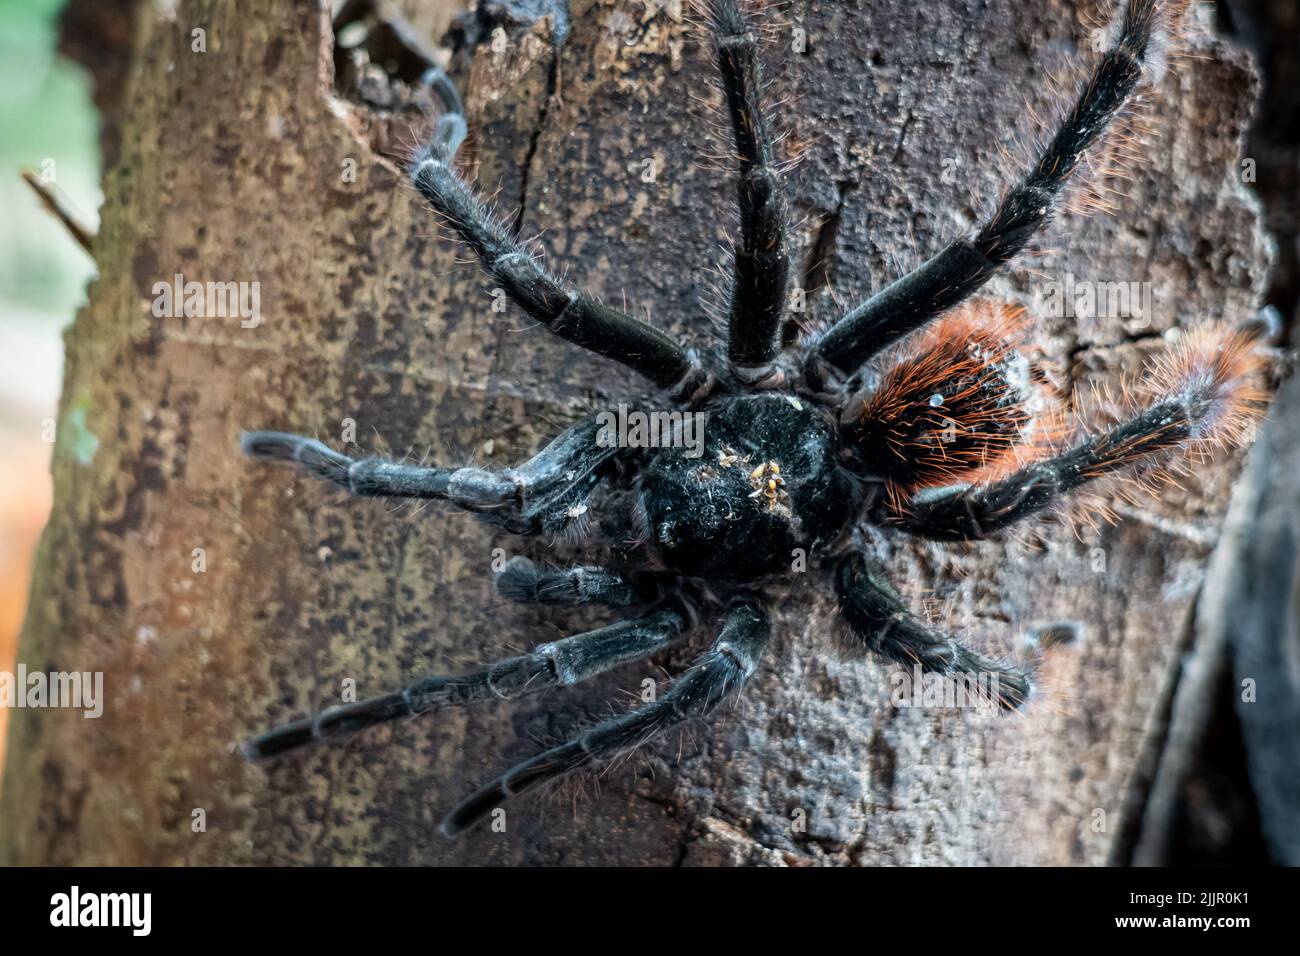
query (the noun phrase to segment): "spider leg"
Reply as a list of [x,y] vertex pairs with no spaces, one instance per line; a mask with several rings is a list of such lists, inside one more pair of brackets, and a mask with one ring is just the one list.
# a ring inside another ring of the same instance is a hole
[[401,691],[324,710],[318,715],[279,726],[245,742],[242,753],[251,760],[273,757],[320,740],[338,740],[377,724],[426,713],[437,708],[494,699],[511,700],[558,686],[574,685],[621,664],[649,657],[679,641],[688,623],[685,615],[674,610],[662,610],[642,617],[541,645],[526,654],[508,658],[462,676],[435,676],[424,678]]
[[696,357],[672,337],[624,313],[601,304],[584,293],[569,290],[553,275],[542,268],[523,244],[492,216],[474,190],[459,177],[454,168],[455,153],[465,135],[465,118],[453,85],[441,70],[429,70],[424,80],[443,101],[444,110],[429,141],[413,157],[407,172],[417,190],[477,254],[485,271],[498,281],[505,293],[531,316],[558,335],[583,348],[614,359],[682,398],[691,398],[707,384],[707,376]]
[[773,375],[773,361],[779,351],[778,328],[783,314],[790,264],[785,245],[785,219],[781,175],[777,167],[774,143],[762,105],[758,39],[737,0],[708,0],[703,9],[711,30],[739,162],[738,196],[741,219],[741,243],[734,248],[734,277],[729,320],[729,360],[734,373],[750,383],[762,382]]
[[1041,510],[1091,480],[1140,465],[1154,465],[1178,453],[1236,441],[1257,410],[1260,394],[1250,383],[1262,361],[1251,349],[1259,330],[1245,327],[1226,334],[1206,329],[1188,336],[1192,341],[1173,347],[1158,363],[1146,386],[1147,402],[1116,425],[1089,436],[1050,456],[1029,463],[1003,479],[922,490],[899,511],[885,516],[885,521],[919,536],[942,540],[967,540],[986,537]]
[[517,556],[510,559],[495,579],[498,594],[520,603],[567,606],[598,604],[618,608],[625,607],[637,602],[641,598],[632,584],[616,573],[598,567],[582,566],[566,568],[558,571],[541,571],[528,558]]
[[240,437],[243,450],[253,457],[292,462],[320,479],[329,481],[360,497],[403,497],[446,500],[516,534],[556,533],[586,510],[586,502],[602,476],[602,466],[619,452],[619,448],[601,441],[598,414],[569,427],[534,457],[517,468],[494,471],[473,467],[449,468],[426,467],[373,458],[353,459],[305,436],[269,431],[246,432]]
[[865,642],[868,648],[886,658],[909,666],[919,664],[925,672],[970,678],[973,686],[1008,710],[1017,709],[1027,701],[1032,687],[1028,674],[1022,670],[972,651],[953,637],[931,629],[912,614],[877,564],[862,553],[853,553],[841,560],[834,569],[834,582],[841,614],[854,634]]
[[511,797],[603,758],[637,748],[662,731],[690,719],[707,716],[753,674],[769,637],[770,623],[766,612],[756,603],[746,602],[733,606],[711,648],[656,701],[621,716],[597,724],[573,740],[536,755],[499,776],[452,810],[442,823],[442,832],[449,837],[465,830]]
[[971,485],[963,484],[925,490],[914,496],[901,513],[890,516],[887,523],[922,537],[941,540],[971,540],[987,537],[1046,508],[1086,482],[1135,464],[1140,460],[1178,449],[1191,437],[1196,422],[1176,400],[1167,400],[1151,407],[1119,425],[1084,440],[1058,454],[1029,464],[1004,479]]
[[1161,19],[1160,0],[1131,0],[1125,6],[1115,40],[1093,71],[1073,108],[1062,118],[1059,128],[1027,174],[1002,199],[994,214],[974,233],[957,240],[910,273],[898,279],[846,314],[820,338],[809,354],[806,367],[813,381],[823,381],[829,371],[850,374],[888,345],[968,298],[1020,251],[1052,214],[1057,198],[1086,151],[1095,144],[1142,83],[1148,59],[1159,56]]

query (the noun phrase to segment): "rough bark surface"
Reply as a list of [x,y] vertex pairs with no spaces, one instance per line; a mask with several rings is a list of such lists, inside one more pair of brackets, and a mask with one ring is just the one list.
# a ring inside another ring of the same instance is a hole
[[[434,832],[439,814],[493,772],[604,712],[621,691],[684,667],[688,651],[537,702],[447,712],[264,767],[245,764],[234,747],[247,734],[337,700],[346,679],[364,696],[561,635],[585,620],[503,604],[491,590],[493,549],[551,557],[550,547],[495,535],[466,516],[349,501],[287,471],[253,466],[236,453],[241,428],[278,427],[338,441],[349,418],[364,450],[511,464],[595,401],[635,400],[642,383],[531,328],[517,310],[493,313],[490,285],[440,233],[392,163],[371,151],[367,110],[334,95],[329,14],[319,5],[212,0],[138,9],[116,162],[107,175],[97,279],[69,337],[52,521],[44,539],[20,658],[29,668],[103,670],[108,702],[99,721],[72,711],[16,711],[0,813],[0,861],[23,863],[833,863],[1105,863],[1142,805],[1141,755],[1161,726],[1196,595],[1237,465],[1226,458],[1096,533],[1049,522],[1002,541],[955,549],[892,539],[883,546],[910,596],[985,646],[1010,647],[1040,622],[1084,620],[1083,638],[1047,656],[1045,695],[1023,720],[891,706],[890,670],[837,639],[833,607],[818,573],[799,579],[779,609],[772,651],[738,707],[697,731],[573,787],[510,806],[505,833],[482,830],[449,844]],[[773,15],[772,95],[806,152],[789,186],[803,262],[826,255],[810,292],[810,317],[824,320],[941,244],[989,205],[1033,134],[1026,117],[1053,111],[1043,75],[1083,76],[1098,7],[1061,0],[962,2],[802,0]],[[713,100],[710,66],[677,3],[575,0],[559,43],[550,19],[513,21],[456,60],[474,131],[469,154],[479,180],[575,281],[699,343],[715,332],[701,307],[732,205],[732,171],[699,161],[721,150],[696,97]],[[1040,347],[1069,384],[1116,380],[1160,344],[1158,333],[1199,320],[1235,322],[1253,313],[1270,257],[1254,203],[1235,175],[1257,82],[1246,56],[1196,25],[1194,53],[1163,81],[1150,116],[1151,141],[1116,216],[1063,216],[1040,258],[1020,263],[993,291],[1027,304],[1046,277],[1153,282],[1157,311],[1149,328],[1098,318],[1044,320]],[[261,282],[263,323],[252,330],[231,319],[154,319],[152,286],[180,271],[187,279]],[[207,29],[208,53],[190,52],[193,27]],[[807,52],[791,52],[792,23],[807,32]]]
[[1257,799],[1262,831],[1274,863],[1300,867],[1300,745],[1295,732],[1300,723],[1300,564],[1297,552],[1300,518],[1300,380],[1293,376],[1281,391],[1271,419],[1253,451],[1250,468],[1244,478],[1242,523],[1249,533],[1233,535],[1224,550],[1232,573],[1225,576],[1203,630],[1227,637],[1234,707],[1241,724],[1250,781]]

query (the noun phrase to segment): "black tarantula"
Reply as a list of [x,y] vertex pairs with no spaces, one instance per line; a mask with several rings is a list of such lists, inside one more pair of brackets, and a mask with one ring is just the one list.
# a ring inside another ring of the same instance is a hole
[[[516,697],[579,682],[621,664],[650,657],[680,640],[719,594],[726,608],[711,647],[657,699],[510,768],[450,812],[441,828],[449,835],[463,830],[515,794],[641,744],[673,725],[709,714],[753,675],[770,636],[762,586],[792,572],[792,556],[805,554],[826,566],[845,625],[874,653],[945,676],[982,675],[996,703],[1013,710],[1028,700],[1032,683],[1026,671],[975,652],[910,613],[867,546],[860,524],[886,525],[930,539],[958,541],[982,538],[1045,509],[1090,480],[1234,437],[1251,410],[1252,332],[1190,334],[1148,375],[1131,410],[1109,427],[1063,439],[1029,438],[1031,367],[1017,352],[1013,312],[967,302],[1050,218],[1072,174],[1158,69],[1180,3],[1128,0],[1117,13],[1108,48],[1040,154],[987,220],[814,336],[783,335],[790,267],[781,177],[771,128],[760,101],[759,42],[740,0],[701,0],[699,7],[711,35],[739,165],[740,240],[735,246],[725,354],[697,354],[666,334],[563,284],[502,226],[458,175],[453,161],[467,130],[459,96],[445,74],[431,69],[425,80],[443,107],[431,138],[409,164],[410,179],[516,304],[554,333],[648,377],[680,411],[706,415],[702,457],[684,447],[629,448],[605,439],[601,415],[581,420],[516,469],[430,467],[343,455],[310,438],[275,432],[247,433],[242,446],[252,456],[291,462],[355,495],[434,499],[451,503],[517,535],[555,534],[573,526],[602,481],[627,490],[639,536],[619,547],[614,565],[546,571],[517,556],[497,576],[499,593],[522,603],[638,608],[639,616],[550,643],[459,677],[428,677],[396,693],[337,707],[262,734],[245,745],[246,755],[262,758],[442,706]],[[883,350],[930,326],[884,371],[864,371]]]

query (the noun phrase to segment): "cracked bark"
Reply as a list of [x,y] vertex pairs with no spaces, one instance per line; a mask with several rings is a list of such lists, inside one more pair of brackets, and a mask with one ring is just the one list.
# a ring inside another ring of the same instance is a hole
[[[62,442],[55,455],[56,511],[44,538],[20,658],[31,668],[103,670],[108,701],[98,722],[64,711],[16,711],[1,805],[0,861],[32,863],[1103,863],[1116,851],[1144,743],[1161,732],[1161,701],[1237,464],[1224,459],[1120,525],[1082,534],[1050,522],[1006,540],[957,549],[891,540],[883,545],[911,597],[977,642],[1002,647],[1043,621],[1086,619],[1084,639],[1048,656],[1045,699],[1022,721],[890,706],[889,669],[836,642],[832,603],[817,575],[796,581],[778,613],[772,651],[738,707],[678,745],[669,741],[584,786],[510,806],[506,833],[478,832],[448,845],[433,832],[438,814],[494,771],[573,729],[658,670],[625,669],[543,702],[451,712],[261,768],[243,764],[232,745],[250,732],[334,701],[347,678],[363,696],[557,636],[596,619],[504,605],[491,594],[493,548],[553,558],[547,546],[496,536],[467,517],[345,501],[285,471],[254,468],[234,453],[241,427],[281,427],[337,440],[349,418],[364,449],[506,464],[527,454],[594,401],[636,399],[623,372],[529,331],[518,312],[492,313],[489,285],[438,232],[391,162],[371,151],[375,118],[332,92],[329,18],[316,6],[212,0],[201,7],[210,53],[188,52],[197,5],[138,6],[91,297],[70,335],[62,415],[80,411],[101,444],[89,463]],[[479,36],[453,59],[474,132],[466,157],[486,191],[527,197],[518,221],[575,280],[700,344],[713,332],[700,307],[735,188],[731,176],[697,162],[718,147],[690,94],[711,90],[708,64],[676,5],[576,0],[558,63],[562,97],[552,98],[554,34],[547,20],[510,22],[501,50]],[[790,184],[791,207],[841,211],[825,257],[830,286],[809,296],[809,321],[823,321],[941,243],[995,196],[1008,171],[998,148],[1031,108],[1047,112],[1044,72],[1084,68],[1089,35],[1073,3],[1000,0],[978,5],[882,0],[871,7],[812,1],[796,10],[809,37],[807,53],[772,52],[773,97],[790,95],[786,123],[809,148]],[[1209,317],[1228,323],[1250,315],[1263,289],[1269,254],[1253,200],[1232,177],[1257,84],[1246,56],[1197,27],[1197,56],[1162,84],[1152,115],[1154,146],[1117,217],[1063,217],[1039,260],[1018,264],[992,291],[1027,303],[1044,275],[1154,281],[1157,332]],[[1079,349],[1070,371],[1080,382],[1113,381],[1157,344],[1118,319],[1045,319],[1039,346],[1048,361]],[[254,330],[219,320],[151,318],[151,285],[172,276],[261,282],[263,324]],[[813,217],[798,230],[794,261],[809,262],[818,231]],[[671,673],[690,659],[685,650],[656,662]],[[205,549],[207,571],[192,573],[193,548]]]

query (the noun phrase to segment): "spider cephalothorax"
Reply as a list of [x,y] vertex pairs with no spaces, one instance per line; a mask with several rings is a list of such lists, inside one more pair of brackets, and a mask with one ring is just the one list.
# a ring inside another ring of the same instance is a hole
[[790,394],[767,393],[723,398],[705,405],[704,454],[696,460],[679,448],[662,449],[647,462],[638,486],[638,509],[644,528],[646,547],[666,569],[689,576],[748,582],[789,571],[796,548],[808,553],[826,546],[842,533],[862,507],[860,486],[840,463],[837,433],[824,411]]
[[1148,473],[1177,455],[1235,439],[1258,397],[1249,383],[1257,365],[1249,330],[1184,335],[1110,426],[1089,431],[1044,425],[1061,417],[1037,414],[1037,372],[1020,352],[1026,320],[1019,310],[971,298],[1050,218],[1072,173],[1161,64],[1180,3],[1155,0],[1122,2],[1105,52],[1045,147],[984,222],[816,335],[791,335],[785,312],[789,262],[779,162],[760,100],[758,42],[739,0],[703,0],[739,161],[740,240],[735,244],[726,347],[698,355],[669,336],[562,284],[496,221],[455,170],[455,154],[467,130],[458,95],[445,74],[432,70],[426,80],[444,106],[431,139],[409,165],[413,185],[477,255],[494,280],[526,312],[558,335],[640,372],[663,391],[665,404],[700,424],[699,442],[610,441],[604,411],[578,422],[523,465],[505,470],[432,467],[343,455],[312,439],[273,431],[244,435],[247,453],[292,462],[356,495],[440,499],[520,536],[584,532],[598,485],[614,486],[628,534],[614,545],[614,566],[541,570],[522,557],[510,560],[496,578],[500,594],[523,603],[629,608],[621,621],[455,677],[430,677],[394,694],[345,705],[267,732],[245,745],[252,757],[270,757],[317,739],[334,739],[374,724],[472,701],[516,697],[575,682],[678,643],[709,612],[721,618],[711,648],[656,701],[601,723],[509,770],[451,812],[443,824],[448,834],[462,830],[513,794],[646,742],[657,732],[713,710],[754,672],[769,637],[763,589],[805,562],[825,569],[845,624],[868,648],[886,657],[954,678],[975,676],[1002,707],[1017,708],[1030,696],[1029,674],[979,654],[909,612],[859,531],[868,522],[939,540],[976,540],[1051,506],[1085,482],[1122,471]]

